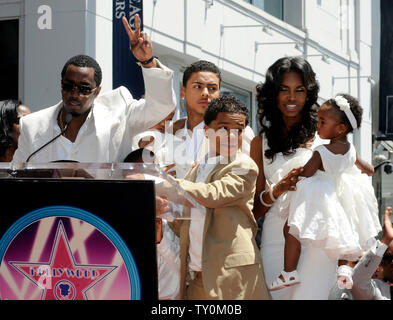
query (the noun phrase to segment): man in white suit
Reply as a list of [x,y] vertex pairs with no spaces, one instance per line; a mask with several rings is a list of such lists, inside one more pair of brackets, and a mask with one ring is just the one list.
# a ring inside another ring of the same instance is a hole
[[[173,72],[161,64],[153,55],[153,51],[150,39],[146,34],[140,31],[140,20],[138,15],[135,15],[135,32],[128,24],[127,19],[123,18],[123,23],[130,40],[131,50],[142,67],[146,90],[145,99],[135,100],[125,87],[121,87],[109,92],[99,95],[101,90],[101,69],[97,62],[89,56],[81,55],[71,58],[65,65],[61,74],[62,100],[56,105],[33,113],[27,118],[22,120],[20,124],[20,132],[19,145],[14,155],[13,163],[29,162],[44,163],[60,160],[71,160],[81,162],[121,162],[131,150],[133,137],[137,134],[158,123],[174,110],[176,103],[175,95],[172,84]],[[59,137],[40,151],[36,152],[49,141],[59,135]]]

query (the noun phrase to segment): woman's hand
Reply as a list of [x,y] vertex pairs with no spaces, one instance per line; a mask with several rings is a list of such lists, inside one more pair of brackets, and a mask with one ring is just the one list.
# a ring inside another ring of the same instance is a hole
[[287,191],[295,191],[296,189],[296,184],[299,180],[299,176],[302,172],[303,171],[303,167],[299,167],[293,169],[283,178],[276,184],[274,186],[273,191],[273,195],[276,199],[277,198]]

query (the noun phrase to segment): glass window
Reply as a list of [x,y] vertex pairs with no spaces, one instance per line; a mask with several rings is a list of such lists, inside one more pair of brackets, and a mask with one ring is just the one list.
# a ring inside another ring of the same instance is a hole
[[259,8],[276,17],[282,20],[283,20],[283,0],[244,0],[244,1],[252,4]]
[[246,104],[247,107],[249,111],[249,123],[248,125],[252,127],[253,119],[252,109],[251,100],[252,93],[250,92],[237,87],[224,82],[223,83],[222,81],[220,90],[221,94],[229,93],[233,95],[241,101]]
[[320,6],[322,6],[322,0],[317,0],[317,4]]

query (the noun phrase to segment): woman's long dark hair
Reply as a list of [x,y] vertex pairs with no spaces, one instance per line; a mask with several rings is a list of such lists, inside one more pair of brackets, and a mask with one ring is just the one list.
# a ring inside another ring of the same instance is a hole
[[14,145],[13,133],[12,129],[14,123],[17,123],[18,117],[18,107],[21,103],[21,101],[13,100],[5,100],[0,102],[0,156],[4,155],[7,149]]
[[[278,60],[272,65],[268,69],[265,82],[257,85],[258,116],[258,120],[261,126],[261,130],[260,134],[264,133],[269,147],[265,152],[266,157],[273,160],[277,153],[281,152],[285,155],[293,154],[296,150],[295,149],[307,142],[315,135],[317,122],[317,102],[319,90],[319,85],[314,72],[311,66],[306,60],[301,57],[285,57]],[[283,129],[284,125],[282,114],[277,105],[277,98],[284,73],[292,71],[297,72],[301,77],[304,85],[307,90],[307,96],[305,104],[302,110],[302,121],[291,128],[290,132],[285,137]]]

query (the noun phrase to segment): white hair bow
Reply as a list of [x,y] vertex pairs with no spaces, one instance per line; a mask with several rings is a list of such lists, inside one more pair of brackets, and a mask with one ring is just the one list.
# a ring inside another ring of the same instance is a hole
[[357,127],[357,123],[356,119],[353,114],[350,108],[350,105],[348,101],[345,97],[339,95],[335,97],[335,101],[338,106],[339,106],[340,110],[344,112],[346,115],[353,129],[356,129]]

